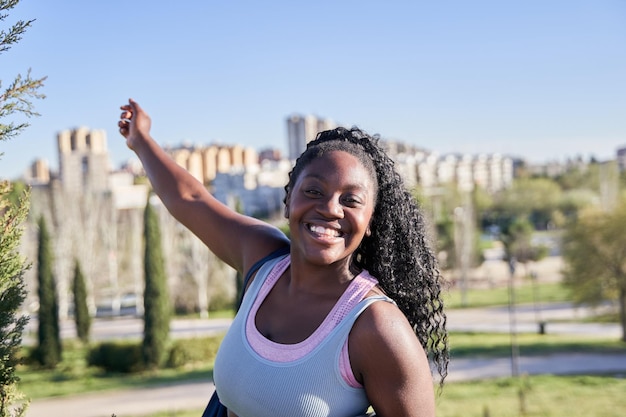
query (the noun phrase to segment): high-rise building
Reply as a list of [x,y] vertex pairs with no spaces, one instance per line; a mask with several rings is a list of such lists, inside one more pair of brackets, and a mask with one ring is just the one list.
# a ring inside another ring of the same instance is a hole
[[324,119],[311,115],[304,116],[297,114],[289,116],[286,120],[287,129],[289,160],[295,160],[306,149],[306,145],[316,137],[319,132],[335,128],[336,124],[331,119]]

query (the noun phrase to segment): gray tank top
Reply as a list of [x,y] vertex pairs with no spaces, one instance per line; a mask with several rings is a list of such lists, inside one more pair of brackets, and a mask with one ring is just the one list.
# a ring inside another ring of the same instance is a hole
[[283,256],[268,262],[262,266],[247,291],[240,309],[220,346],[215,363],[213,376],[217,392],[222,403],[240,417],[343,417],[364,415],[370,404],[363,389],[349,386],[341,375],[339,367],[339,358],[343,346],[356,319],[372,303],[380,300],[391,301],[385,296],[370,297],[359,302],[330,333],[327,337],[305,356],[294,361],[286,362],[275,362],[262,357],[251,347],[246,336],[246,321],[251,308],[261,287],[276,264],[286,257]]

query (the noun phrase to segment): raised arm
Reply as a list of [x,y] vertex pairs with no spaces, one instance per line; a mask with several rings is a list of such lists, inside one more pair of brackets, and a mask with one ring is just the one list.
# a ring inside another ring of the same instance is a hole
[[284,234],[274,227],[260,220],[237,213],[213,197],[203,185],[187,171],[176,163],[156,142],[150,135],[151,120],[148,114],[131,98],[128,104],[121,106],[122,112],[118,125],[120,132],[126,139],[127,144],[138,156],[155,191],[171,214],[204,242],[212,252],[229,265],[242,272],[246,270],[257,260],[277,248],[286,245],[288,241]]

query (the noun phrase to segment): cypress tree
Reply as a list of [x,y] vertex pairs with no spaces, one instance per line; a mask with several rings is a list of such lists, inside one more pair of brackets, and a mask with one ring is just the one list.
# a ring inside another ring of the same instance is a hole
[[11,201],[11,185],[7,182],[0,182],[0,228],[2,232],[0,236],[0,400],[0,417],[21,416],[25,410],[25,406],[18,406],[11,412],[12,405],[24,397],[18,392],[16,383],[20,380],[15,371],[20,361],[18,355],[21,346],[23,330],[28,320],[26,316],[18,316],[18,311],[26,296],[26,291],[24,281],[24,274],[28,266],[18,251],[23,229],[22,225],[27,215],[29,207],[28,200],[28,192],[23,193],[21,197],[15,202]]
[[[23,187],[19,192],[8,182],[0,180],[0,371],[0,417],[18,417],[23,416],[28,405],[17,386],[19,378],[16,374],[16,367],[19,363],[18,355],[22,341],[22,334],[28,318],[19,314],[19,309],[26,297],[24,274],[29,265],[18,252],[23,231],[23,225],[29,210],[29,192]],[[3,89],[0,95],[0,143],[18,136],[20,132],[28,126],[23,116],[30,117],[39,115],[34,111],[32,100],[45,97],[39,92],[45,78],[32,79],[30,69],[25,77],[19,74],[12,79],[0,79]],[[0,32],[0,54],[4,54],[17,44],[34,20],[19,20],[14,24],[6,24],[5,19],[20,0],[0,0],[0,21],[2,25]],[[15,115],[20,115],[18,124],[11,120]],[[2,76],[8,75],[4,71]]]
[[79,261],[76,259],[75,264],[73,282],[74,314],[77,336],[83,343],[87,343],[89,339],[91,323],[91,319],[88,308],[87,301],[87,291],[84,276]]
[[40,217],[38,222],[39,228],[37,273],[38,283],[39,310],[38,315],[39,322],[38,329],[38,346],[36,352],[36,358],[42,366],[49,368],[53,368],[61,361],[62,353],[60,334],[58,308],[58,300],[54,276],[53,275],[53,258],[49,235],[44,217]]
[[145,364],[149,367],[158,367],[164,358],[169,334],[170,311],[169,307],[167,285],[161,242],[161,233],[157,213],[148,200],[144,213],[144,241],[145,245],[144,260],[145,283],[144,296],[144,336],[142,346],[142,354]]

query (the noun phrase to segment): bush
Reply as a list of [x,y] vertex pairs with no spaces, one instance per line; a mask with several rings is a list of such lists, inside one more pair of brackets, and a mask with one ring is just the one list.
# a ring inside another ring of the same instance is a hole
[[109,342],[105,342],[91,349],[89,352],[87,360],[89,366],[94,366],[99,367],[108,372],[114,372],[129,373],[142,371],[146,368],[142,358],[141,344],[133,343]]
[[198,363],[213,363],[223,336],[208,337],[185,339],[176,340],[173,344],[170,350],[166,366],[175,368]]

